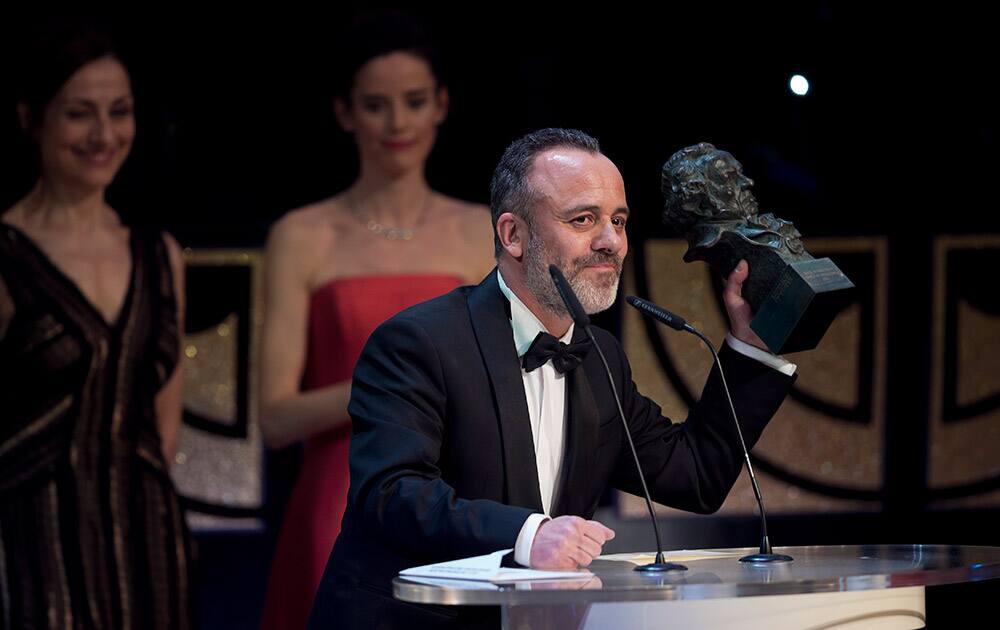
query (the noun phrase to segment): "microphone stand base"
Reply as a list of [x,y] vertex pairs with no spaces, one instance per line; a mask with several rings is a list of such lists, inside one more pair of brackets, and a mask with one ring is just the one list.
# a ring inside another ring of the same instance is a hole
[[768,554],[756,553],[740,558],[740,562],[759,564],[789,562],[793,561],[792,557],[787,555],[770,553]]
[[687,567],[681,564],[668,562],[655,562],[649,564],[636,566],[634,570],[643,573],[660,573],[670,571],[684,571],[688,570]]

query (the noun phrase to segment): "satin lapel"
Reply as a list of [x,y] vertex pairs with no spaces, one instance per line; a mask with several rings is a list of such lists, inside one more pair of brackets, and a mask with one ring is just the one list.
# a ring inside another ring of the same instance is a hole
[[533,439],[521,371],[517,358],[509,316],[509,306],[499,287],[495,270],[469,294],[468,302],[472,325],[491,382],[495,407],[498,413],[503,444],[508,504],[542,511]]

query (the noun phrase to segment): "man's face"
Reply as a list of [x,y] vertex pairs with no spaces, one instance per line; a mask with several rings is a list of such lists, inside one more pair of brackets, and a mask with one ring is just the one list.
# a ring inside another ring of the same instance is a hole
[[530,176],[530,183],[535,194],[529,229],[530,234],[523,256],[525,282],[543,308],[558,314],[565,314],[565,307],[552,282],[547,266],[554,263],[563,272],[587,313],[597,313],[610,307],[615,300],[623,261],[628,248],[625,226],[629,215],[622,177],[615,165],[605,156],[576,149],[556,148],[536,156]]
[[741,165],[730,153],[723,151],[718,151],[710,156],[706,169],[707,183],[710,193],[717,199],[721,201],[727,210],[733,211],[744,217],[750,216],[757,213],[757,204],[750,190],[754,182],[743,174]]

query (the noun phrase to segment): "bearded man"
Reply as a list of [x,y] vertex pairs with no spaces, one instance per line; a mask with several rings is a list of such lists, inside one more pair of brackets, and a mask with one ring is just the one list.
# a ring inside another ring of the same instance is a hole
[[[599,355],[589,350],[584,331],[575,328],[552,282],[547,266],[558,265],[588,313],[603,311],[614,303],[627,246],[626,226],[630,215],[621,174],[592,137],[576,130],[544,129],[521,138],[506,149],[490,185],[497,267],[476,287],[464,287],[400,313],[375,330],[356,366],[349,409],[353,424],[348,508],[314,605],[311,627],[496,627],[499,618],[494,608],[421,606],[392,600],[391,581],[403,568],[512,548],[512,562],[537,569],[586,567],[615,533],[591,517],[608,486],[641,495],[641,486]],[[742,468],[743,456],[717,371],[712,370],[701,398],[685,422],[674,423],[661,415],[660,407],[637,391],[622,347],[610,333],[594,328],[596,339],[607,359],[654,501],[702,514],[718,510]],[[727,279],[724,296],[732,328],[721,356],[748,446],[755,443],[791,385],[795,366],[769,353],[749,327],[752,314],[739,289],[749,270],[743,261]]]

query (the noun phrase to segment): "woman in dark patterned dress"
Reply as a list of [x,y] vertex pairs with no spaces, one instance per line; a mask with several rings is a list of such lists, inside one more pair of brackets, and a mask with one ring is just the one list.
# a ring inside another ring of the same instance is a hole
[[186,628],[192,626],[190,543],[169,471],[181,415],[181,376],[178,359],[183,308],[183,267],[179,248],[170,236],[129,228],[105,200],[105,191],[129,153],[135,133],[134,104],[128,73],[104,34],[84,30],[40,46],[40,55],[25,61],[35,67],[22,84],[17,110],[23,129],[37,148],[39,179],[31,191],[0,216],[0,628]]

